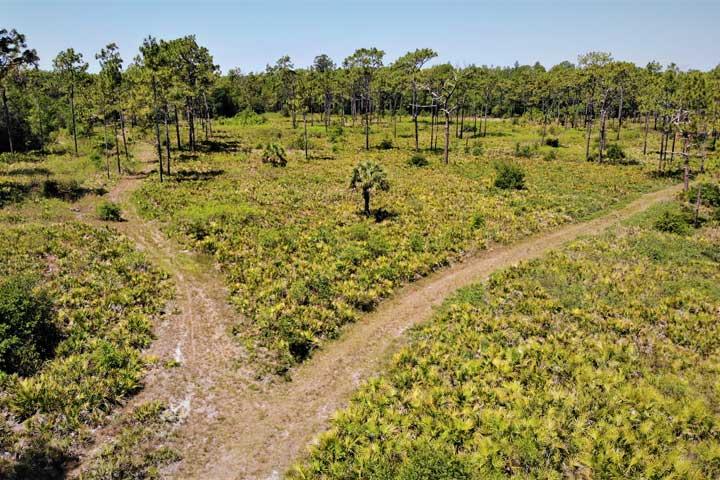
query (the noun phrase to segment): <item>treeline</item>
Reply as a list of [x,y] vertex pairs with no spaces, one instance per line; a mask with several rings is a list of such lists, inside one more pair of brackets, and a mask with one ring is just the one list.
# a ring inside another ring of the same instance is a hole
[[[609,129],[619,139],[624,121],[644,122],[646,135],[651,128],[662,133],[659,157],[661,164],[680,138],[680,155],[692,148],[714,148],[718,133],[718,111],[720,107],[720,67],[707,71],[682,71],[674,64],[664,67],[654,61],[643,67],[613,59],[609,53],[593,52],[578,56],[578,63],[564,62],[547,69],[540,64],[493,67],[472,65],[460,68],[447,64],[427,66],[438,54],[430,49],[417,49],[387,64],[384,51],[374,48],[357,50],[338,64],[326,55],[318,55],[311,66],[296,68],[289,56],[283,56],[260,73],[243,73],[237,68],[222,76],[210,53],[191,36],[168,41],[148,37],[126,68],[115,43],[107,46],[95,56],[101,70],[96,74],[88,74],[88,63],[71,48],[57,55],[50,72],[37,69],[38,57],[18,31],[0,30],[0,87],[3,103],[1,151],[44,149],[63,128],[75,138],[73,147],[77,153],[77,137],[90,135],[97,127],[104,131],[104,151],[115,155],[119,169],[121,155],[127,155],[125,132],[128,124],[153,131],[161,173],[170,171],[171,144],[194,151],[199,137],[211,137],[213,116],[233,116],[241,112],[282,112],[290,117],[294,128],[300,120],[330,124],[334,120],[365,126],[367,149],[371,123],[388,118],[393,126],[399,115],[410,115],[415,123],[415,148],[420,149],[418,118],[426,117],[430,124],[430,148],[437,148],[440,136],[447,157],[451,134],[461,138],[466,130],[482,136],[486,131],[488,118],[526,116],[544,126],[552,122],[587,130],[586,158],[603,160],[609,141]],[[591,137],[598,145],[591,149]]]

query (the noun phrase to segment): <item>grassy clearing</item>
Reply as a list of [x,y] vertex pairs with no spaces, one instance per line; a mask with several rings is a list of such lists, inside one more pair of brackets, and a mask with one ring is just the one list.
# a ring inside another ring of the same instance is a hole
[[338,414],[307,460],[295,468],[289,478],[395,479],[444,478],[716,478],[720,475],[720,356],[720,227],[712,222],[685,235],[658,232],[653,226],[662,213],[677,206],[667,203],[635,219],[625,229],[576,242],[544,258],[495,274],[488,283],[465,289],[449,300],[431,322],[415,331],[411,344],[396,356],[389,371],[361,388],[347,409]]
[[[189,245],[213,254],[225,270],[233,301],[250,320],[251,326],[238,326],[237,333],[251,344],[258,340],[277,351],[280,370],[307,356],[326,338],[330,338],[405,282],[411,281],[491,243],[504,243],[566,223],[588,218],[623,204],[638,194],[670,184],[674,179],[653,177],[651,164],[615,165],[584,162],[584,131],[552,127],[550,131],[561,147],[540,145],[539,126],[491,120],[486,137],[454,139],[450,165],[444,165],[440,151],[421,151],[428,165],[412,163],[412,123],[400,121],[394,138],[392,125],[373,126],[371,144],[379,146],[366,153],[361,127],[309,126],[309,160],[304,160],[302,126],[293,132],[286,118],[266,114],[267,122],[249,125],[234,118],[217,122],[215,141],[205,144],[203,153],[196,156],[185,155],[174,177],[165,183],[147,182],[134,197],[144,215],[164,221],[167,231]],[[361,194],[348,188],[352,168],[362,159],[376,160],[387,171],[391,190],[372,194],[373,216],[363,217]],[[525,172],[524,190],[501,190],[494,186],[498,161],[511,162]],[[284,146],[289,162],[284,168],[262,164],[263,151],[270,142]],[[639,127],[624,130],[622,144],[629,157],[639,158],[643,142]],[[420,144],[429,143],[428,126],[424,126]],[[527,146],[528,155],[516,155],[517,145]],[[553,152],[555,160],[542,160],[548,152]]]

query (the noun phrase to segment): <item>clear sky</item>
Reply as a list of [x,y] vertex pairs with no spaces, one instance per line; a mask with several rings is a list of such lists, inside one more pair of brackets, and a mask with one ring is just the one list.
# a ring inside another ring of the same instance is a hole
[[208,48],[223,71],[237,67],[244,71],[261,70],[281,56],[289,53],[297,66],[309,65],[316,54],[327,53],[338,63],[358,47],[377,47],[386,51],[388,62],[411,49],[429,46],[440,53],[439,61],[462,65],[470,64],[505,65],[540,62],[547,66],[565,60],[576,61],[577,54],[593,50],[610,51],[616,59],[634,61],[641,66],[654,59],[664,64],[675,62],[682,68],[709,69],[720,63],[720,0],[652,1],[635,0],[619,1],[516,1],[370,0],[362,1],[207,1],[109,0],[77,1],[0,0],[0,28],[15,28],[26,35],[29,46],[37,50],[44,68],[48,68],[57,52],[70,46],[83,53],[92,70],[96,70],[95,52],[111,41],[118,44],[126,62],[136,55],[139,44],[148,35],[167,39],[195,33],[199,42]]

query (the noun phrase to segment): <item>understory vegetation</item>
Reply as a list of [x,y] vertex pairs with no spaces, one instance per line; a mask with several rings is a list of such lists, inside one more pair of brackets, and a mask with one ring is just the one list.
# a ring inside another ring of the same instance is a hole
[[61,475],[64,464],[87,439],[89,429],[102,423],[113,407],[141,387],[145,363],[140,351],[151,343],[151,323],[161,312],[170,291],[165,275],[155,269],[125,240],[108,230],[95,228],[79,223],[68,222],[61,224],[41,224],[3,225],[0,235],[0,331],[4,334],[0,343],[0,442],[4,453],[0,460],[0,478],[54,478]]
[[[595,238],[581,239],[543,258],[494,274],[487,283],[466,288],[447,301],[431,322],[413,332],[411,344],[398,353],[388,371],[364,385],[344,411],[337,415],[307,459],[289,474],[294,479],[549,478],[718,478],[720,474],[720,360],[720,224],[710,219],[701,229],[690,228],[679,235],[655,228],[659,218],[678,207],[677,203],[661,204],[623,227]],[[702,216],[713,217],[709,209]]]
[[[325,339],[337,335],[342,326],[357,319],[402,284],[414,280],[469,253],[495,243],[504,243],[563,224],[585,219],[626,202],[638,194],[670,184],[675,178],[654,175],[651,163],[630,166],[590,163],[582,160],[582,130],[552,128],[564,147],[538,146],[539,152],[560,150],[554,162],[544,162],[537,158],[512,158],[516,142],[530,143],[536,133],[531,125],[513,125],[508,121],[490,121],[487,137],[466,139],[467,143],[485,146],[480,157],[454,148],[450,165],[444,165],[440,151],[428,150],[410,164],[413,123],[398,120],[395,149],[363,152],[363,129],[344,126],[339,134],[340,142],[327,141],[324,126],[307,127],[315,145],[306,161],[302,150],[293,147],[287,118],[267,114],[268,121],[260,125],[237,127],[234,122],[219,121],[214,134],[233,146],[233,153],[201,154],[178,167],[178,177],[162,183],[146,182],[134,197],[142,214],[164,221],[167,231],[189,245],[213,254],[225,271],[233,302],[251,320],[249,326],[239,324],[237,332],[243,342],[268,344],[277,353],[280,370],[308,356]],[[373,191],[371,215],[364,215],[362,197],[347,186],[358,159],[368,159],[382,166],[391,189]],[[283,151],[287,161],[284,169],[264,165],[270,140],[288,146]],[[623,144],[634,156],[641,156],[638,128],[627,127]],[[382,124],[372,126],[371,137],[383,137],[390,129]]]

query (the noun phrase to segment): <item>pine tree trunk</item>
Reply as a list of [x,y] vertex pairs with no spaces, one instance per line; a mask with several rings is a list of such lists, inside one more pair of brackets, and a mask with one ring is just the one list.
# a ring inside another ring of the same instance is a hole
[[74,99],[74,84],[71,84],[71,90],[70,101],[71,107],[72,125],[74,144],[75,154],[76,158],[79,155],[78,152],[77,134],[76,127],[76,119]]
[[178,151],[182,150],[181,138],[179,120],[177,105],[175,105],[174,108],[174,113],[175,125],[176,135],[177,145]]
[[618,115],[618,126],[617,131],[616,140],[620,141],[620,136],[622,125],[622,121],[623,99],[623,90],[621,87],[620,92],[619,108]]
[[124,150],[126,161],[130,162],[129,161],[129,155],[126,135],[125,128],[124,114],[121,110],[119,114],[120,115],[121,129],[123,142]]
[[368,189],[364,189],[363,191],[364,207],[364,212],[366,216],[370,216],[371,212],[370,207],[370,192]]
[[3,109],[5,115],[6,129],[9,145],[10,153],[14,153],[14,149],[12,137],[10,117],[9,109],[7,100],[6,91],[4,87],[2,90]]
[[591,118],[587,123],[586,145],[586,161],[590,161],[590,142],[592,131],[593,122]]
[[107,132],[107,125],[106,116],[103,111],[103,136],[104,140],[103,147],[106,164],[107,176],[109,180],[110,177],[110,168],[108,151]]
[[649,124],[649,113],[645,113],[645,121],[644,138],[643,151],[643,155],[646,155],[647,151],[647,143]]
[[168,115],[167,104],[163,111],[164,116],[165,138],[166,145],[167,165],[167,174],[170,175],[171,171],[171,149],[169,129],[168,119]]
[[307,123],[306,112],[303,112],[304,132],[304,146],[305,160],[309,159],[308,158],[308,138]]
[[445,135],[444,156],[444,160],[445,164],[449,164],[449,153],[450,131],[450,112],[445,111]]
[[118,122],[114,120],[113,124],[114,132],[114,141],[116,149],[116,159],[118,175],[122,174],[121,173],[120,154],[120,150],[118,138]]
[[161,183],[163,180],[163,167],[162,150],[160,132],[158,117],[157,98],[157,89],[156,80],[154,75],[152,79],[153,101],[153,105],[154,111],[153,119],[155,128],[156,144],[158,158],[159,172],[159,177]]

